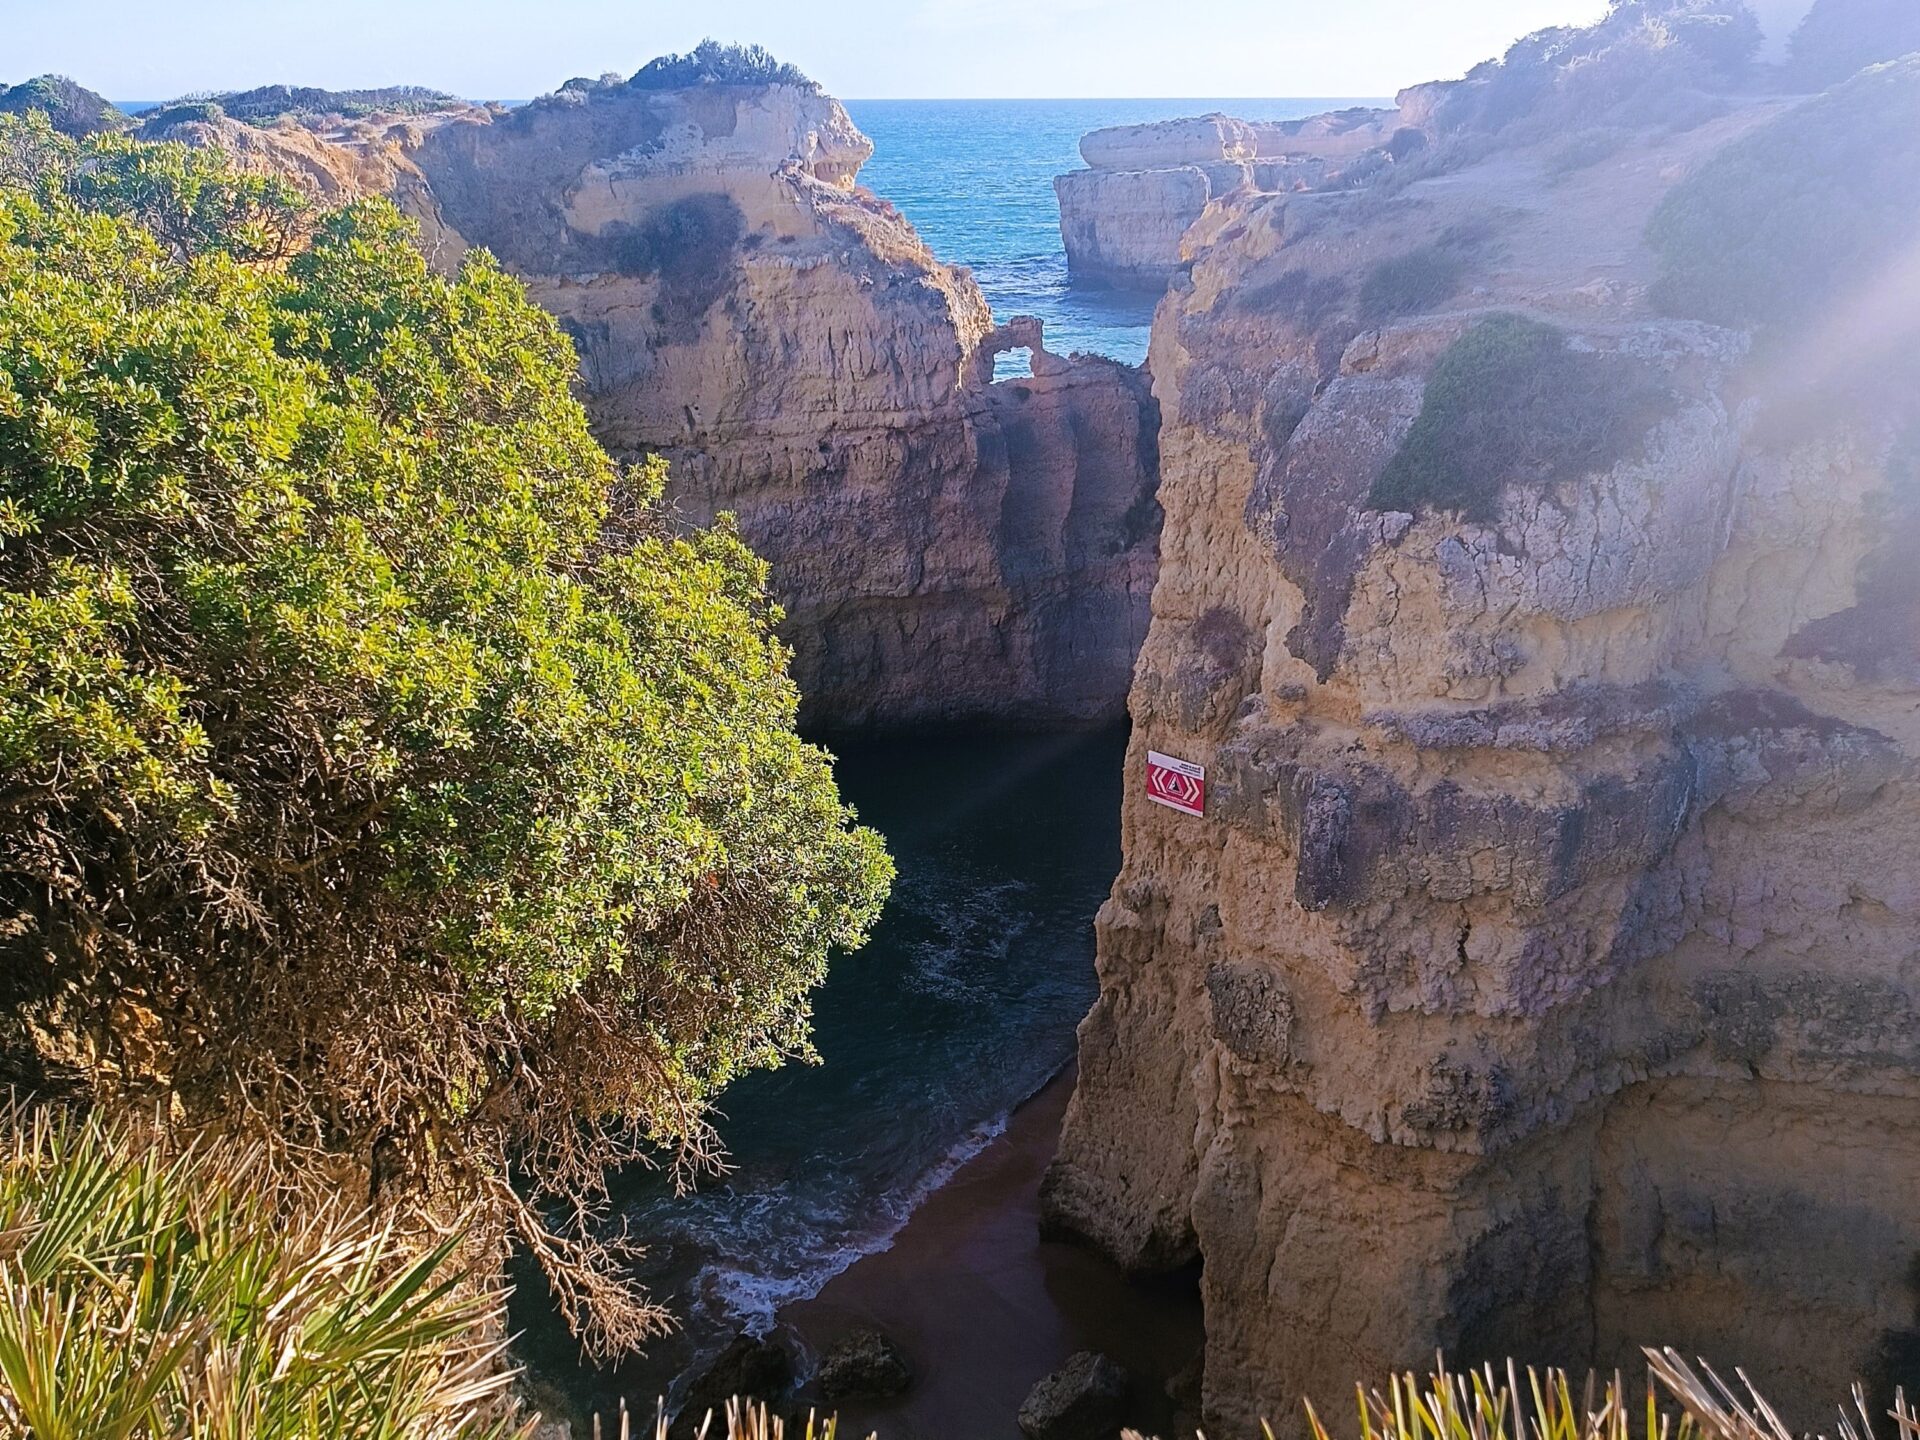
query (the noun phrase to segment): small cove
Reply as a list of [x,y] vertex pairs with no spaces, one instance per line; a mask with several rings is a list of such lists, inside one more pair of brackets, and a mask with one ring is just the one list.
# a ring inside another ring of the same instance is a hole
[[900,870],[891,902],[868,946],[837,958],[815,1004],[815,1040],[822,1062],[747,1077],[725,1095],[719,1127],[733,1171],[680,1196],[661,1174],[633,1173],[614,1180],[615,1213],[652,1247],[638,1279],[683,1322],[643,1357],[605,1370],[587,1366],[540,1305],[538,1279],[523,1274],[512,1320],[529,1358],[579,1406],[608,1408],[622,1395],[641,1405],[742,1330],[767,1331],[781,1308],[810,1298],[860,1258],[886,1249],[920,1202],[1005,1131],[1009,1115],[1071,1060],[1075,1027],[1095,996],[1092,920],[1117,871],[1123,733],[834,741],[837,777],[864,822],[882,830]]

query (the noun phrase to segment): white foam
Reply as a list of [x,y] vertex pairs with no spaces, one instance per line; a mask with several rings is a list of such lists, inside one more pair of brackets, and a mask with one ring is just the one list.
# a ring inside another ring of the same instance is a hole
[[862,1258],[887,1251],[918,1207],[1007,1129],[1010,1111],[976,1126],[911,1184],[872,1202],[880,1223],[853,1237],[829,1243],[813,1226],[782,1251],[755,1256],[752,1264],[707,1263],[695,1276],[695,1289],[703,1309],[710,1298],[721,1306],[730,1327],[763,1336],[773,1328],[781,1307],[816,1296],[826,1284]]

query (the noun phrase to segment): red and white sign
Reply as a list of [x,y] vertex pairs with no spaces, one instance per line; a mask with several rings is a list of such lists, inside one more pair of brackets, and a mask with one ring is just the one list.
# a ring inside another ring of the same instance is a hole
[[1205,767],[1149,750],[1147,768],[1147,795],[1150,800],[1192,816],[1203,817],[1205,796]]

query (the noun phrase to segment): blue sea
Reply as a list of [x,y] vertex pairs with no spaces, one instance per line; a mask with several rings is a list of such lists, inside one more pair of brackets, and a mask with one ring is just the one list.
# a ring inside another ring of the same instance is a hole
[[[1222,112],[1249,120],[1290,120],[1354,105],[1385,104],[1376,98],[1218,99],[1125,100],[856,100],[844,102],[853,120],[875,142],[875,155],[861,173],[860,182],[899,207],[942,260],[971,267],[999,322],[1024,313],[1043,319],[1048,349],[1057,353],[1093,352],[1135,364],[1145,359],[1155,296],[1069,286],[1052,177],[1083,165],[1077,143],[1091,129]],[[1001,357],[1015,374],[1025,368],[1024,354]]]

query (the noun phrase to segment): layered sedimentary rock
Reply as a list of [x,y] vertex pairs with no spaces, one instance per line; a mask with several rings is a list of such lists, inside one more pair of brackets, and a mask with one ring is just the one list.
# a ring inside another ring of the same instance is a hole
[[1270,192],[1318,185],[1391,140],[1393,111],[1354,110],[1292,122],[1249,122],[1220,114],[1099,130],[1084,136],[1079,149],[1088,168],[1059,175],[1054,181],[1070,275],[1079,283],[1156,291],[1163,289],[1181,262],[1181,238],[1212,200],[1249,187]]
[[[1203,1261],[1208,1430],[1294,1421],[1301,1393],[1333,1405],[1360,1379],[1433,1356],[1629,1366],[1648,1343],[1747,1367],[1800,1423],[1814,1424],[1856,1375],[1880,1384],[1912,1364],[1920,1230],[1920,588],[1910,580],[1920,512],[1913,339],[1835,357],[1915,293],[1862,275],[1845,325],[1752,337],[1657,311],[1645,223],[1675,182],[1781,108],[1739,101],[1704,126],[1636,136],[1594,167],[1567,170],[1560,142],[1508,145],[1395,195],[1242,194],[1210,210],[1156,322],[1150,367],[1162,409],[1163,560],[1133,694],[1124,868],[1098,921],[1101,996],[1081,1029],[1079,1083],[1044,1197],[1050,1221],[1143,1270]],[[1404,510],[1378,501],[1419,424],[1485,397],[1428,381],[1496,311],[1555,327],[1584,367],[1659,391],[1630,445],[1565,472],[1508,475],[1482,519],[1437,502]],[[1150,748],[1206,767],[1203,819],[1149,802],[1140,780]],[[1864,359],[1899,400],[1881,405],[1837,377]]]
[[[825,726],[1090,724],[1119,718],[1145,621],[1157,539],[1155,411],[1143,374],[1103,360],[1049,356],[1036,320],[998,328],[969,273],[939,263],[900,214],[853,183],[872,148],[836,101],[808,87],[708,85],[670,90],[580,81],[517,112],[479,106],[344,127],[330,134],[218,124],[198,137],[306,177],[322,195],[384,190],[420,221],[429,255],[449,267],[472,245],[492,250],[564,324],[580,350],[586,402],[601,440],[619,455],[666,454],[672,465],[668,502],[691,524],[733,512],[745,537],[770,563],[809,723]],[[992,383],[996,350],[1031,348],[1033,378]]]

